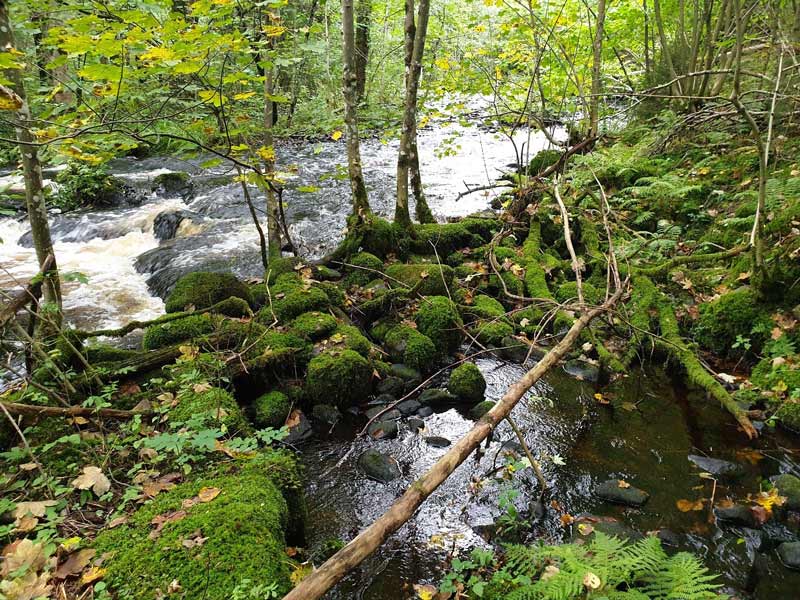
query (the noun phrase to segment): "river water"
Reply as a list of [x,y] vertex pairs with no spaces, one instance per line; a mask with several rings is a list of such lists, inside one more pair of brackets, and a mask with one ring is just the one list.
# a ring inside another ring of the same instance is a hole
[[[595,388],[558,371],[543,379],[513,413],[533,453],[541,459],[553,502],[542,520],[524,526],[521,540],[563,541],[577,535],[575,526],[563,526],[562,514],[637,532],[668,531],[678,547],[699,553],[738,596],[760,599],[795,598],[800,578],[779,565],[772,549],[775,540],[796,539],[796,525],[771,521],[760,530],[724,526],[711,517],[708,509],[683,513],[675,507],[678,500],[710,498],[740,501],[759,490],[760,481],[779,472],[800,473],[795,454],[796,441],[775,432],[750,445],[718,407],[684,389],[659,372],[635,372],[604,393],[615,401],[602,406],[594,399]],[[87,277],[64,284],[66,318],[77,327],[109,327],[162,314],[164,294],[181,273],[199,269],[229,269],[244,277],[261,275],[257,242],[240,187],[226,168],[200,169],[201,159],[152,158],[119,160],[112,171],[146,196],[142,206],[52,216],[52,226],[60,269]],[[446,451],[424,443],[429,434],[456,441],[473,423],[458,408],[446,408],[427,417],[422,435],[403,425],[397,440],[360,441],[349,455],[355,433],[366,421],[351,414],[331,431],[322,430],[302,447],[310,512],[309,543],[313,550],[332,538],[350,539],[376,518],[420,475]],[[390,600],[414,597],[412,584],[438,581],[443,557],[490,543],[493,522],[501,513],[497,496],[509,483],[486,475],[501,458],[500,445],[513,437],[509,428],[502,424],[482,458],[468,460],[372,558],[327,596],[333,600]],[[287,177],[286,208],[292,236],[306,257],[319,257],[341,240],[350,204],[343,142],[290,142],[279,145],[280,164]],[[420,133],[421,164],[429,203],[439,220],[486,209],[497,191],[477,193],[455,200],[467,186],[488,185],[516,158],[513,146],[504,138],[477,127],[441,123]],[[369,138],[361,145],[372,208],[384,217],[392,215],[397,144]],[[0,289],[9,290],[24,283],[36,270],[33,251],[24,238],[27,229],[23,220],[0,217]],[[652,494],[644,509],[628,509],[605,504],[593,495],[594,486],[605,479],[623,479]],[[370,445],[397,458],[404,476],[386,485],[366,479],[355,466],[358,455]],[[742,466],[742,476],[715,488],[686,457],[692,453],[734,461]],[[522,366],[488,358],[477,361],[488,382],[487,398],[496,399],[525,371]],[[191,173],[196,192],[192,199],[156,195],[149,190],[154,177],[173,170]],[[185,217],[174,239],[159,243],[152,229],[158,214],[177,211]],[[529,516],[537,485],[528,468],[513,478],[521,493],[515,502],[523,516]],[[546,144],[543,136],[514,140],[534,152]],[[303,185],[319,187],[314,193],[298,191]]]

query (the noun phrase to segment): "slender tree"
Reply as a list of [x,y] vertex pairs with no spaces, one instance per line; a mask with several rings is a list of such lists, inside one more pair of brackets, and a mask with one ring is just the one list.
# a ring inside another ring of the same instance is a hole
[[597,137],[599,121],[599,106],[601,86],[602,52],[606,13],[606,0],[598,0],[596,23],[593,45],[592,79],[591,84],[590,117],[590,123],[589,138]]
[[356,30],[355,37],[356,55],[355,60],[356,82],[356,95],[358,104],[365,99],[367,68],[369,57],[372,4],[371,0],[358,0],[356,7]]
[[[402,128],[397,169],[397,193],[395,215],[395,221],[407,230],[411,228],[408,200],[409,173],[412,165],[416,163],[417,174],[419,174],[416,143],[416,124],[418,92],[429,16],[430,0],[420,0],[415,25],[414,20],[414,0],[405,0],[405,17],[406,89]],[[421,190],[421,178],[418,183]],[[410,61],[408,58],[410,48]]]
[[[21,157],[25,183],[27,212],[32,234],[32,238],[40,269],[44,269],[48,256],[52,256],[51,267],[44,272],[44,279],[42,287],[42,300],[49,314],[46,320],[39,319],[40,324],[58,325],[61,320],[61,290],[54,250],[49,225],[44,192],[42,169],[35,140],[30,130],[32,119],[23,81],[21,68],[12,68],[4,70],[4,75],[11,87],[0,86],[0,108],[11,111],[13,123]],[[6,52],[15,52],[16,48],[9,13],[8,0],[0,0],[0,48]],[[47,331],[47,326],[41,326],[42,331]]]
[[[274,96],[275,78],[275,69],[273,65],[276,37],[272,36],[268,38],[266,50],[263,57],[264,63],[264,148],[261,154],[264,162],[264,174],[269,179],[274,178],[275,170],[275,154],[273,128],[276,120]],[[281,239],[279,198],[273,185],[267,185],[266,193],[268,253],[270,259],[281,257]],[[278,18],[277,13],[268,11],[267,16],[270,26]]]

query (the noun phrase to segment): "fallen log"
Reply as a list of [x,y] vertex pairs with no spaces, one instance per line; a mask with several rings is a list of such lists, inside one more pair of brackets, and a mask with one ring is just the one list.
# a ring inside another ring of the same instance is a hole
[[350,571],[356,567],[371,554],[393,533],[409,520],[422,503],[466,460],[508,415],[525,394],[543,375],[566,355],[592,320],[605,312],[619,300],[627,286],[627,279],[625,285],[620,287],[602,306],[589,310],[578,318],[561,341],[557,344],[531,369],[518,381],[510,387],[494,407],[481,418],[467,434],[463,437],[423,475],[408,487],[406,491],[382,516],[303,580],[283,600],[315,600],[321,597]]
[[107,408],[96,409],[78,406],[64,407],[45,406],[33,405],[9,402],[0,402],[7,412],[13,415],[48,416],[63,417],[96,417],[126,419],[131,418],[137,415],[147,415],[152,414],[152,411],[146,411],[126,410]]

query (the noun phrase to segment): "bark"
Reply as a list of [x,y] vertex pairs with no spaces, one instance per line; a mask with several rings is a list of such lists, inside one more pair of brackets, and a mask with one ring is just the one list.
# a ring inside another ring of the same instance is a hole
[[355,41],[353,0],[342,0],[343,57],[344,61],[343,76],[343,93],[345,105],[345,122],[347,138],[348,169],[353,201],[353,213],[356,217],[358,222],[362,222],[371,213],[361,163],[359,131],[358,127],[355,58]]
[[649,76],[652,70],[651,64],[649,47],[650,43],[650,28],[647,4],[647,0],[642,0],[642,4],[644,24],[644,41],[645,75]]
[[125,419],[133,417],[137,415],[150,415],[153,411],[144,411],[126,410],[106,408],[96,409],[77,406],[65,407],[59,407],[34,405],[6,402],[2,402],[2,406],[12,415],[46,416],[59,417],[75,417],[79,416],[88,417],[98,417]]
[[596,29],[593,44],[593,56],[591,89],[590,112],[590,121],[589,138],[597,137],[599,121],[599,106],[601,86],[602,53],[606,11],[606,0],[598,0]]
[[[271,64],[274,58],[275,37],[269,37],[268,50],[263,57],[265,63],[264,84],[264,140],[263,144],[266,149],[263,159],[264,165],[264,174],[270,184],[274,180],[275,168],[275,156],[273,127],[276,120],[276,110],[274,100],[275,68]],[[266,202],[268,255],[269,259],[280,258],[281,254],[281,241],[280,218],[278,203],[278,196],[272,185],[266,185]],[[267,20],[271,24],[275,18],[271,12]]]
[[673,94],[682,96],[683,90],[674,65],[669,45],[665,31],[661,11],[660,0],[653,0],[654,15],[659,38],[661,46],[662,56],[668,67],[671,79],[675,80],[673,86]]
[[592,320],[605,312],[618,301],[622,294],[622,287],[602,306],[587,312],[577,319],[563,339],[557,344],[530,370],[518,381],[510,387],[493,408],[463,437],[430,469],[410,486],[403,495],[376,521],[316,570],[285,596],[283,600],[315,600],[321,597],[350,571],[356,567],[371,554],[393,533],[409,520],[424,501],[467,459],[507,416],[525,394],[545,373],[562,359],[579,338],[580,334]]
[[[306,62],[306,57],[304,53],[303,60],[299,63],[294,72],[292,83],[291,101],[288,112],[287,119],[288,124],[291,125],[295,113],[299,95],[301,75]],[[312,0],[309,10],[307,26],[304,36],[304,40],[307,44],[309,40],[311,32],[311,28],[314,22],[315,17],[318,4],[318,0]]]
[[356,83],[356,101],[361,104],[365,97],[366,82],[370,43],[370,34],[372,5],[371,0],[358,0],[356,8],[356,22],[355,45],[356,54],[355,59]]
[[410,166],[410,172],[411,186],[415,201],[415,215],[419,223],[435,223],[436,221],[426,199],[422,182],[417,143],[417,128],[415,127],[413,132],[412,151],[412,158]]
[[[12,118],[21,155],[26,192],[26,206],[35,249],[40,269],[45,274],[42,286],[43,307],[49,312],[48,319],[40,319],[40,334],[52,333],[49,329],[60,326],[62,305],[60,284],[48,219],[44,193],[42,170],[34,137],[30,131],[31,115],[23,83],[21,71],[17,69],[6,69],[4,75],[11,84],[11,89],[3,87],[1,95],[15,106]],[[0,0],[0,47],[4,50],[15,48],[15,44],[9,16],[8,2]],[[44,268],[48,258],[52,255],[52,263],[48,269]]]
[[397,191],[395,221],[408,231],[412,226],[408,206],[409,172],[416,159],[416,123],[418,92],[429,16],[430,0],[420,0],[415,25],[414,21],[414,0],[406,0],[405,7],[406,13],[405,24],[406,90],[403,121],[397,168]]

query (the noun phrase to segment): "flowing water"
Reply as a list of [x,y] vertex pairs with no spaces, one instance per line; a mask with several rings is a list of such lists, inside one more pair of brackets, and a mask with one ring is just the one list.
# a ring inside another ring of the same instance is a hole
[[[728,498],[740,501],[759,490],[760,480],[780,472],[800,473],[794,452],[794,441],[776,433],[758,440],[755,455],[719,408],[677,386],[661,373],[633,373],[605,394],[614,401],[608,406],[597,403],[592,387],[559,371],[542,380],[513,414],[534,454],[541,459],[555,507],[549,507],[544,517],[523,528],[521,539],[565,540],[577,534],[575,526],[563,526],[563,513],[627,533],[668,530],[678,547],[698,552],[740,597],[795,598],[800,578],[778,565],[770,545],[780,539],[796,539],[795,527],[772,521],[761,530],[725,527],[710,518],[707,503],[701,511],[682,512],[675,506],[679,499]],[[112,171],[144,194],[145,202],[138,207],[52,216],[52,229],[61,270],[85,275],[65,284],[65,314],[75,327],[114,327],[132,319],[152,318],[163,312],[163,297],[179,275],[194,269],[229,269],[244,277],[261,275],[257,241],[240,187],[226,168],[200,169],[200,159],[151,158],[119,160]],[[387,509],[411,481],[428,469],[447,449],[428,446],[423,437],[433,435],[456,441],[473,423],[456,407],[427,416],[422,434],[402,425],[397,440],[359,442],[349,455],[355,433],[366,420],[351,414],[331,431],[322,430],[301,448],[307,473],[310,514],[309,541],[313,550],[332,538],[350,539]],[[389,600],[414,597],[412,583],[437,581],[445,554],[489,544],[500,511],[498,495],[509,483],[486,475],[502,462],[501,443],[513,438],[509,427],[503,424],[481,458],[468,460],[379,551],[328,595],[332,599]],[[292,141],[277,148],[289,187],[285,197],[292,237],[307,257],[321,256],[341,239],[349,208],[349,185],[344,177],[344,143]],[[497,190],[455,199],[464,188],[488,184],[516,157],[510,142],[479,127],[439,124],[420,133],[420,147],[427,197],[438,219],[485,210]],[[0,218],[0,291],[24,284],[37,268],[22,219]],[[397,145],[374,139],[363,142],[364,167],[374,211],[385,216],[391,215]],[[596,484],[609,478],[626,480],[652,494],[643,509],[615,508],[592,495]],[[374,482],[359,473],[355,460],[368,445],[397,458],[404,476],[388,485]],[[741,478],[713,486],[687,459],[688,454],[700,454],[742,463],[744,472]],[[522,366],[491,359],[477,360],[488,381],[487,398],[496,399],[525,371]],[[196,189],[193,199],[158,196],[149,190],[154,176],[171,171],[189,171]],[[523,515],[530,516],[537,485],[528,469],[515,475],[515,486],[523,493],[514,501]],[[159,243],[153,229],[158,215],[177,212],[183,217],[174,239]],[[546,144],[539,136],[524,141],[531,154]],[[302,185],[319,187],[315,193],[297,191]]]

